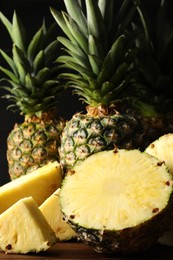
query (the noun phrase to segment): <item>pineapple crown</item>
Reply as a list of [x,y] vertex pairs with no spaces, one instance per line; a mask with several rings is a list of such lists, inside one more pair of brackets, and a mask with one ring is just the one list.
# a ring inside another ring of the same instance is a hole
[[66,11],[59,12],[53,8],[50,8],[52,15],[62,30],[65,35],[57,37],[59,41],[63,46],[64,54],[58,57],[57,62],[61,64],[61,68],[66,70],[60,74],[60,77],[65,78],[67,87],[72,87],[74,93],[78,94],[85,103],[92,106],[98,106],[100,105],[107,106],[126,96],[126,91],[130,82],[130,74],[133,55],[132,44],[135,33],[126,33],[127,29],[136,10],[136,7],[131,0],[124,0],[121,5],[117,7],[114,0],[86,0],[82,1],[76,0],[64,0]]
[[173,26],[169,20],[168,9],[168,1],[164,0],[161,0],[154,15],[150,16],[147,12],[146,9],[140,0],[135,0],[137,8],[138,15],[138,19],[134,24],[135,30],[138,30],[138,36],[136,39],[137,54],[134,60],[135,64],[135,69],[137,73],[135,79],[134,85],[134,89],[136,89],[137,97],[137,102],[134,102],[134,106],[141,107],[142,111],[146,103],[148,107],[147,109],[149,112],[149,105],[151,109],[151,116],[153,113],[153,108],[156,113],[173,111],[173,42]]
[[58,73],[58,65],[54,61],[60,48],[55,33],[57,29],[56,23],[52,24],[47,30],[44,19],[42,25],[36,33],[32,36],[31,41],[27,39],[28,34],[21,20],[14,10],[12,22],[9,21],[1,11],[0,14],[0,19],[5,26],[11,38],[13,44],[12,47],[12,54],[8,54],[0,48],[0,53],[8,65],[8,68],[0,66],[0,70],[7,76],[1,79],[2,88],[8,93],[2,96],[12,102],[8,107],[8,109],[16,110],[20,110],[21,114],[28,115],[38,114],[43,111],[52,109],[56,107],[58,98],[62,89],[62,85],[57,77]]

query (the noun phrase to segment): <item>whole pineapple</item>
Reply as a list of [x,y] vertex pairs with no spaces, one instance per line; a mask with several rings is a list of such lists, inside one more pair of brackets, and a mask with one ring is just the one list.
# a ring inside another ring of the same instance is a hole
[[108,1],[97,1],[87,0],[82,2],[74,0],[70,1],[64,0],[67,12],[59,12],[51,7],[51,12],[54,18],[66,36],[60,36],[58,39],[64,47],[65,54],[58,58],[57,62],[62,63],[61,68],[65,70],[60,76],[66,79],[67,87],[72,87],[74,92],[79,95],[86,105],[86,109],[87,113],[76,113],[67,123],[62,134],[60,150],[60,159],[65,171],[69,169],[92,154],[107,149],[112,149],[115,145],[122,148],[130,149],[139,146],[140,140],[142,136],[138,127],[138,121],[132,116],[120,113],[122,100],[126,98],[131,80],[131,68],[134,52],[132,48],[134,37],[133,33],[126,33],[127,28],[130,27],[131,20],[136,11],[136,7],[132,2],[127,0],[123,1],[116,15],[116,1],[112,0]]
[[18,110],[25,118],[24,122],[20,124],[15,124],[14,128],[8,136],[7,145],[7,157],[10,177],[12,180],[26,174],[50,161],[59,160],[58,149],[60,142],[60,136],[65,122],[57,115],[57,102],[63,87],[57,79],[58,67],[54,60],[59,50],[56,33],[57,27],[56,23],[51,25],[47,30],[45,22],[29,41],[27,38],[27,31],[22,22],[14,11],[12,23],[7,19],[3,13],[0,13],[0,19],[8,31],[13,43],[12,50],[12,54],[8,54],[1,48],[0,53],[10,67],[6,68],[1,66],[0,70],[7,76],[1,80],[2,87],[6,92],[4,97],[12,102],[9,108]]
[[134,29],[138,31],[136,42],[136,46],[138,50],[134,60],[135,71],[136,75],[134,78],[134,90],[129,97],[129,101],[125,104],[129,107],[130,105],[141,119],[147,142],[142,145],[144,149],[152,142],[162,135],[173,131],[173,56],[173,49],[172,45],[173,41],[173,27],[169,19],[168,10],[168,0],[161,0],[155,7],[155,11],[151,17],[149,13],[149,7],[145,6],[145,3],[139,0],[135,0],[139,17],[134,21]]

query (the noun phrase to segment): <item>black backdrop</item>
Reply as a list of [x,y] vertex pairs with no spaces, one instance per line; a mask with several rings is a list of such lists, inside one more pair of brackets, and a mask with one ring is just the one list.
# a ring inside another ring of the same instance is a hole
[[[54,21],[54,20],[50,12],[49,7],[51,6],[60,10],[65,7],[63,5],[63,0],[0,0],[0,10],[11,20],[14,9],[15,10],[28,30],[28,33],[32,34],[33,31],[34,33],[41,25],[44,17],[47,25],[48,25]],[[7,163],[6,156],[6,141],[8,134],[13,128],[15,123],[17,122],[19,123],[23,121],[23,117],[22,117],[17,113],[14,114],[6,109],[9,104],[8,102],[0,97],[0,186],[10,180],[9,179]],[[72,95],[69,89],[66,94],[59,102],[59,114],[65,118],[69,120],[75,112],[80,111],[85,107],[79,100],[78,102],[77,96]],[[0,48],[7,50],[11,47],[11,42],[9,38],[8,34],[6,30],[2,24],[0,24]],[[159,4],[160,0],[143,0],[144,4],[149,8],[149,10],[151,17],[155,9],[155,6]],[[0,66],[4,61],[0,56]],[[170,7],[170,15],[173,13]],[[172,1],[170,0],[170,4],[172,7]]]

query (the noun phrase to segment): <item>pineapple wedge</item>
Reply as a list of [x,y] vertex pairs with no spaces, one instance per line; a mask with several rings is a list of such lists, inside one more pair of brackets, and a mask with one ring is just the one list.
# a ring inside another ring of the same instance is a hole
[[170,134],[166,134],[160,137],[149,145],[145,150],[145,152],[146,152],[162,161],[164,161],[172,175],[173,175],[173,133],[168,133]]
[[0,247],[4,252],[9,253],[15,253],[26,254],[30,252],[38,252],[47,250],[50,247],[54,245],[57,241],[57,239],[53,231],[49,225],[35,202],[32,197],[27,197],[20,200],[14,204],[8,209],[0,215]]
[[172,185],[173,179],[164,163],[149,154],[135,150],[116,150],[104,151],[92,155],[71,170],[65,177],[62,182],[60,193],[60,202],[62,211],[69,223],[76,232],[80,239],[93,247],[95,251],[102,253],[114,253],[130,254],[145,250],[155,243],[167,228],[172,218],[171,213],[173,209],[171,196],[173,190]]
[[19,178],[9,182],[0,187],[0,214],[3,212],[11,206],[20,199],[25,197],[32,196],[39,207],[56,189],[60,187],[62,178],[61,168],[58,162],[56,160],[55,162],[51,162],[41,167],[29,174],[22,176]]
[[59,197],[60,188],[59,188],[48,198],[43,202],[40,207],[39,207],[41,211],[51,227],[54,231],[59,241],[66,241],[76,237],[76,234],[69,224],[64,221],[63,218],[60,206]]

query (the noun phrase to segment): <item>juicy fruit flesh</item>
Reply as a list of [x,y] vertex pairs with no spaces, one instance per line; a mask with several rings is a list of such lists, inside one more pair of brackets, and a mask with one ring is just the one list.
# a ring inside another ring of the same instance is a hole
[[32,196],[38,205],[41,205],[56,189],[60,187],[62,178],[60,166],[58,162],[51,162],[46,165],[38,169],[27,175],[22,176],[19,178],[9,182],[0,187],[0,214],[20,199],[28,196]]
[[165,162],[171,173],[173,176],[173,161],[172,157],[173,149],[173,134],[171,133],[170,133],[162,136],[158,139],[153,142],[147,147],[145,151],[153,156],[154,156],[160,160],[165,161]]
[[55,234],[59,241],[64,241],[69,240],[75,237],[76,237],[76,235],[74,231],[70,226],[70,225],[63,220],[63,216],[61,211],[59,197],[60,188],[58,188],[52,195],[43,202],[39,208],[48,222],[50,226],[51,226],[55,233]]
[[8,253],[21,253],[25,254],[29,252],[38,252],[43,251],[49,248],[49,247],[57,242],[56,236],[39,209],[37,205],[34,201],[32,197],[28,197],[23,199],[22,199],[17,202],[10,208],[0,215],[0,248],[4,251]]
[[79,165],[75,167],[73,171],[64,179],[60,194],[60,198],[62,209],[64,213],[70,221],[86,228],[92,228],[102,230],[121,230],[127,228],[136,226],[146,221],[163,210],[168,203],[170,195],[172,192],[172,184],[171,186],[172,177],[167,170],[166,166],[156,159],[145,153],[141,157],[141,153],[137,150],[128,151],[122,150],[114,153],[112,150],[95,154],[95,156],[92,155]]

